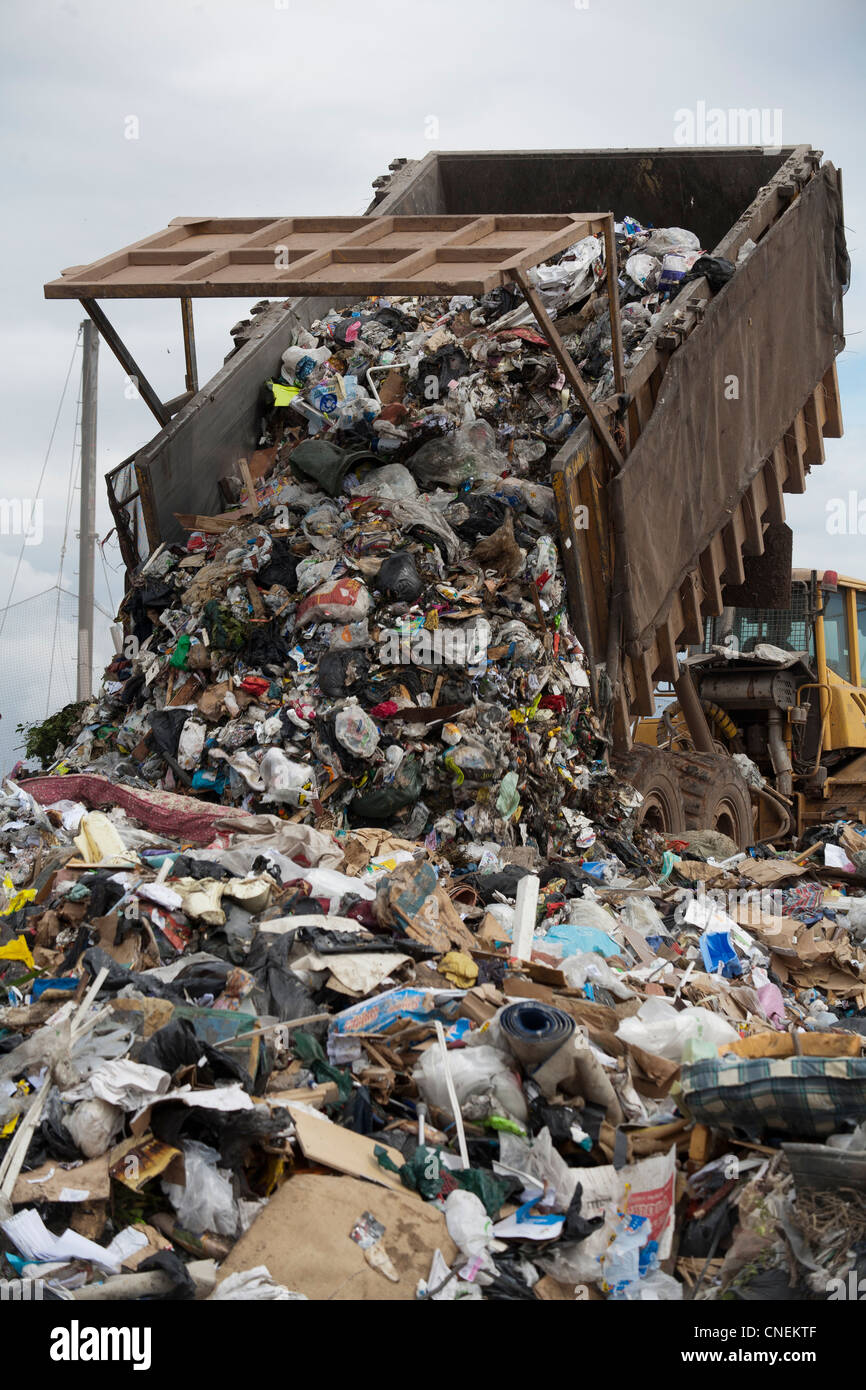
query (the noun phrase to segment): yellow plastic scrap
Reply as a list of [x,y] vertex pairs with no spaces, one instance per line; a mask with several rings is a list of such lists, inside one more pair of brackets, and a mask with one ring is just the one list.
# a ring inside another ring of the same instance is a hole
[[454,950],[447,953],[441,958],[438,964],[438,971],[443,975],[457,988],[469,989],[474,984],[478,976],[478,966],[469,955],[463,952]]
[[27,889],[17,890],[11,877],[8,873],[3,878],[2,887],[7,899],[7,905],[0,910],[0,916],[11,915],[18,911],[27,903],[33,900],[36,895],[36,889]]
[[518,707],[510,711],[510,717],[515,724],[529,723],[535,716],[539,707],[543,692],[540,691],[533,701],[527,707]]
[[138,857],[124,846],[123,842],[113,822],[103,812],[87,812],[82,818],[79,833],[73,840],[82,859],[89,864],[115,863],[125,865],[137,863]]
[[0,961],[20,961],[30,970],[35,969],[35,963],[26,940],[19,936],[0,947]]
[[273,395],[273,402],[275,407],[284,407],[290,405],[293,400],[300,394],[301,388],[293,385],[289,385],[271,380],[266,383],[271,388]]

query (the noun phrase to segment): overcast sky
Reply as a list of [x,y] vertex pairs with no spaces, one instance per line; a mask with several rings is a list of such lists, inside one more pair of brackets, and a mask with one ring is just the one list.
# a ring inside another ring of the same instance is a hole
[[[806,496],[788,500],[788,519],[795,529],[795,563],[866,576],[863,536],[828,535],[827,502],[859,487],[866,434],[866,315],[858,274],[864,217],[863,150],[866,145],[862,99],[866,8],[856,0],[824,0],[823,4],[644,0],[414,0],[146,0],[4,0],[2,86],[5,211],[1,231],[4,257],[1,498],[34,497],[82,313],[76,302],[45,302],[41,286],[67,266],[88,262],[161,228],[176,215],[359,214],[369,202],[372,182],[395,156],[422,157],[429,149],[648,148],[675,144],[678,110],[711,107],[781,110],[783,145],[809,141],[845,172],[845,212],[855,280],[845,302],[847,349],[839,361],[846,438],[827,442],[827,462],[814,473]],[[0,765],[8,768],[16,721],[61,705],[74,685],[72,609],[65,604],[57,625],[62,681],[47,691],[54,609],[44,603],[14,611],[2,635]],[[79,351],[45,475],[44,541],[26,547],[13,599],[40,593],[56,582],[67,504],[80,359]],[[183,390],[183,357],[178,302],[110,302],[108,312],[164,400]],[[112,526],[101,476],[156,433],[156,424],[141,401],[127,399],[121,368],[103,345],[100,364],[98,530],[104,537]],[[200,380],[216,371],[230,345],[228,330],[249,308],[245,300],[196,301]],[[111,540],[97,566],[97,602],[110,611],[123,593],[119,551]],[[0,608],[7,602],[21,540],[0,534]],[[63,583],[77,588],[77,491]],[[109,652],[106,623],[98,614],[100,655]]]

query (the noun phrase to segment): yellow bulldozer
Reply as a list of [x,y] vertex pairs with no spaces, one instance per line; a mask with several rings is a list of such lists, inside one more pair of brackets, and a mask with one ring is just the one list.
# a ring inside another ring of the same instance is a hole
[[[703,649],[694,649],[682,664],[690,674],[718,754],[734,755],[740,768],[751,769],[735,755],[745,755],[770,786],[758,791],[758,838],[785,832],[781,817],[787,812],[791,829],[800,834],[811,825],[843,818],[866,822],[866,582],[828,571],[793,571],[790,606],[783,609],[725,608],[720,616],[707,620]],[[672,690],[658,690],[658,716],[636,721],[635,743],[679,755],[682,807],[673,792],[667,804],[649,805],[644,813],[662,829],[675,829],[679,813],[684,825],[688,816],[689,768],[697,751],[682,709]],[[718,772],[703,800],[712,802],[710,821],[738,840],[738,809]]]

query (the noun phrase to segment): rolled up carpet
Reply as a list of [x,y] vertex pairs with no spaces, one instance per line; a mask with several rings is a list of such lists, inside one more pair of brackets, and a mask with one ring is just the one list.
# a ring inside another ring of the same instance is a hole
[[533,1068],[541,1064],[564,1044],[574,1031],[575,1024],[573,1018],[558,1009],[534,1000],[527,1000],[514,1003],[506,1007],[499,1016],[499,1025],[512,1052],[523,1065]]

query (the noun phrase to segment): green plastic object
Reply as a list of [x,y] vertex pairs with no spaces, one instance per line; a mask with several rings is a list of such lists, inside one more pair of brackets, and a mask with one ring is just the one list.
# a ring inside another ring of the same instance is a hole
[[170,663],[173,667],[185,670],[191,644],[191,636],[188,634],[183,634],[179,638],[175,649],[170,658]]

